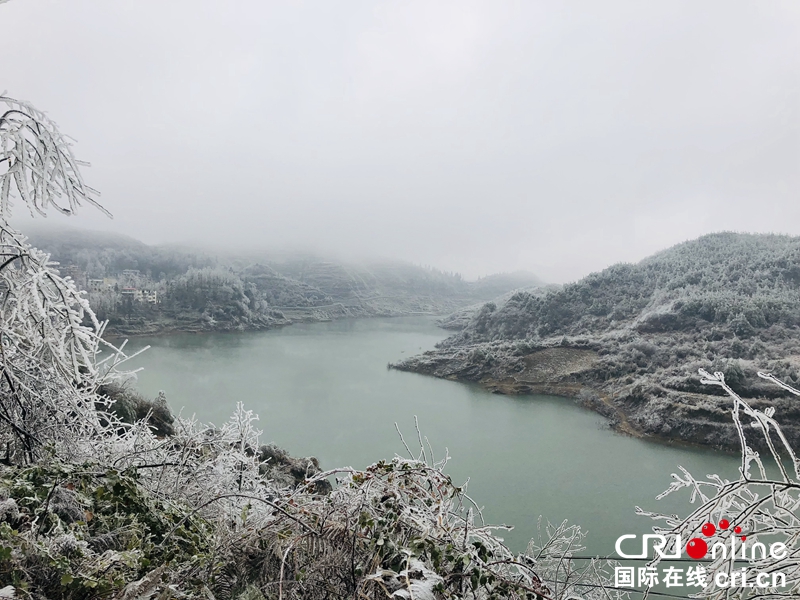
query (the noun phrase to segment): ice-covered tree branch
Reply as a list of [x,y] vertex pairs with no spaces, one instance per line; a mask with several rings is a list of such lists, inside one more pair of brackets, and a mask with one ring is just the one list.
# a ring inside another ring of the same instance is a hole
[[26,102],[13,99],[2,93],[0,100],[0,218],[9,219],[13,197],[19,197],[33,214],[37,213],[44,216],[50,208],[68,215],[74,214],[81,205],[89,204],[111,216],[95,199],[100,194],[85,183],[79,168],[88,164],[77,160],[72,153],[70,141],[45,114]]
[[[662,523],[653,529],[658,533],[680,536],[684,543],[692,539],[700,539],[710,548],[717,544],[738,548],[735,558],[719,547],[713,552],[708,570],[710,584],[695,596],[717,600],[732,598],[769,598],[796,597],[800,590],[800,465],[795,451],[787,440],[771,408],[761,411],[754,408],[728,385],[720,371],[712,374],[700,369],[703,384],[721,387],[733,401],[731,412],[741,446],[741,463],[738,479],[732,481],[708,474],[705,479],[696,479],[684,468],[681,475],[673,474],[673,483],[659,498],[686,489],[691,491],[690,502],[699,501],[699,506],[686,518],[637,510],[641,514]],[[724,573],[723,582],[729,582],[732,574],[740,569],[742,562],[763,573],[783,573],[786,585],[751,589],[717,585],[716,573]],[[800,396],[800,391],[779,380],[771,374],[759,373],[760,377],[774,383],[793,395]],[[752,436],[758,436],[768,448],[769,455],[766,461],[752,447]],[[766,548],[779,548],[774,554]]]

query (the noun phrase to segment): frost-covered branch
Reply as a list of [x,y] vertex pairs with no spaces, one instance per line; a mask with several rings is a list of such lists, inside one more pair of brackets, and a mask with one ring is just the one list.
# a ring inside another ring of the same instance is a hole
[[70,141],[45,114],[26,102],[13,99],[2,93],[0,97],[0,171],[0,217],[6,220],[9,216],[13,198],[18,195],[32,213],[45,216],[48,209],[52,208],[70,216],[83,204],[89,204],[111,216],[96,200],[99,193],[84,183],[79,167],[89,164],[77,160],[72,153]]
[[0,99],[0,173],[0,442],[6,463],[31,462],[56,449],[76,457],[87,451],[86,440],[107,435],[120,425],[108,411],[107,399],[97,396],[96,389],[116,377],[118,365],[125,360],[125,355],[102,339],[104,324],[97,320],[87,301],[69,278],[62,277],[48,255],[32,247],[8,222],[13,197],[21,199],[33,214],[45,215],[50,207],[70,215],[82,204],[88,203],[105,211],[95,200],[96,192],[84,183],[79,168],[82,164],[74,158],[68,141],[46,115],[28,104],[2,95]]
[[[699,502],[699,506],[688,516],[683,518],[638,510],[639,514],[655,519],[662,524],[654,528],[655,532],[672,536],[679,535],[683,542],[698,540],[712,551],[708,566],[709,584],[697,597],[719,600],[726,598],[771,598],[796,597],[800,592],[800,462],[774,417],[774,409],[757,410],[730,388],[721,372],[710,373],[700,369],[703,384],[719,386],[733,399],[732,416],[741,445],[741,463],[738,479],[731,481],[712,474],[698,480],[681,467],[681,475],[673,474],[673,483],[659,498],[688,488],[691,492],[691,503]],[[782,573],[785,577],[786,586],[754,588],[719,586],[715,577],[717,573],[725,573],[722,582],[730,582],[730,576],[740,570],[741,562],[762,573]],[[766,462],[748,441],[755,435],[769,448]],[[769,374],[759,373],[760,377],[774,383],[794,395],[800,395],[799,391]],[[725,544],[728,550],[724,554],[719,544]],[[736,548],[736,559],[732,558],[731,548]]]

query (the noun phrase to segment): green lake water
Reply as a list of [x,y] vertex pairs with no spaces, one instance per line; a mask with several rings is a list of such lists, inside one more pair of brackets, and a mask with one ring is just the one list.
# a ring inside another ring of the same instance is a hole
[[394,426],[396,421],[413,450],[416,445],[415,414],[438,459],[447,448],[451,457],[447,470],[459,484],[469,477],[469,494],[483,507],[487,522],[514,525],[514,530],[503,535],[510,546],[519,552],[536,532],[538,516],[555,523],[567,519],[589,531],[588,552],[605,555],[613,553],[615,540],[620,534],[648,532],[653,522],[634,515],[634,507],[686,515],[692,507],[687,493],[656,502],[655,496],[667,488],[679,464],[700,477],[713,472],[732,479],[737,476],[738,457],[718,453],[634,439],[614,433],[601,417],[574,404],[571,400],[545,396],[504,396],[491,394],[476,386],[387,369],[387,364],[431,348],[448,334],[427,317],[351,320],[301,325],[266,332],[174,335],[130,340],[128,350],[150,345],[151,349],[127,364],[132,368],[145,367],[138,375],[138,389],[150,397],[164,390],[172,408],[216,424],[227,420],[238,400],[260,415],[263,442],[275,442],[295,456],[317,456],[325,469],[344,465],[360,468],[405,451]]

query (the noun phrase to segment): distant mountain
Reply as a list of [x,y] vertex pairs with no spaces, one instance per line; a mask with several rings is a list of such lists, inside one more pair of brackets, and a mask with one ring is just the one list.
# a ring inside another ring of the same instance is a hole
[[73,230],[37,232],[30,237],[31,243],[48,252],[81,287],[88,290],[90,302],[100,318],[109,321],[109,331],[119,333],[154,333],[173,330],[254,329],[275,327],[299,321],[316,321],[347,317],[394,316],[417,314],[443,314],[517,288],[534,286],[541,282],[534,275],[520,273],[488,277],[474,282],[464,281],[460,275],[400,262],[350,263],[307,255],[241,255],[217,253],[212,256],[201,251],[175,247],[149,246],[129,237],[105,233]]
[[153,278],[168,278],[184,273],[190,268],[199,268],[212,266],[216,260],[202,253],[169,246],[149,246],[138,240],[121,234],[87,230],[65,229],[55,230],[35,230],[28,234],[28,240],[34,246],[50,253],[53,259],[65,267],[72,265],[80,268],[81,272],[90,278],[111,277],[125,270],[138,270],[142,273],[150,273]]
[[[638,435],[653,435],[712,445],[726,445],[729,403],[698,383],[697,368],[722,370],[741,393],[759,396],[776,394],[755,376],[756,370],[768,370],[796,385],[800,381],[800,238],[787,236],[718,233],[672,247],[635,264],[618,264],[547,294],[516,292],[501,306],[486,303],[459,332],[443,342],[437,351],[413,358],[397,367],[452,378],[477,381],[495,390],[509,393],[546,392],[575,397],[612,418],[620,428]],[[800,438],[800,411],[796,402],[773,398],[791,431]]]

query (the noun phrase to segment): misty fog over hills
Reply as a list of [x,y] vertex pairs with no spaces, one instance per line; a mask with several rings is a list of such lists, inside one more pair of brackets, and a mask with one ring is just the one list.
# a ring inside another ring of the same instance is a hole
[[178,330],[189,331],[264,329],[293,323],[352,317],[427,314],[443,315],[462,307],[493,299],[512,290],[539,287],[543,283],[535,275],[520,272],[493,275],[470,282],[455,274],[396,261],[349,263],[310,254],[281,253],[277,256],[266,253],[241,255],[233,252],[212,254],[187,248],[150,246],[129,237],[106,233],[75,230],[46,230],[31,234],[30,243],[50,253],[64,274],[73,278],[78,286],[88,291],[89,301],[100,319],[109,321],[109,333],[153,333]]

